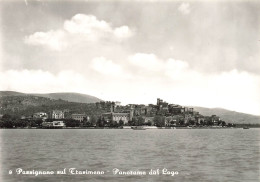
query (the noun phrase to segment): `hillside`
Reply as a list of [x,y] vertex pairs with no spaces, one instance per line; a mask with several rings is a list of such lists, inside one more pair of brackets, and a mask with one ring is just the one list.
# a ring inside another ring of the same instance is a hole
[[14,96],[1,96],[0,99],[0,114],[7,114],[20,117],[21,116],[30,116],[34,113],[39,112],[44,112],[48,113],[53,110],[65,110],[69,113],[85,113],[90,115],[95,114],[100,114],[105,111],[96,109],[96,105],[92,103],[81,103],[71,102],[65,101],[60,99],[58,100],[42,97],[30,95],[18,95]]
[[205,115],[209,116],[214,114],[220,116],[220,118],[226,121],[226,122],[230,122],[238,124],[244,123],[253,124],[260,124],[260,116],[258,116],[242,113],[228,110],[220,108],[206,108],[202,107],[190,106],[194,108],[194,110],[199,112],[203,115]]
[[56,99],[56,100],[60,99],[71,102],[84,103],[94,103],[102,101],[102,100],[96,97],[84,94],[74,93],[69,93],[63,92],[65,93],[57,93],[41,94],[32,94],[36,96],[44,97],[52,99]]
[[23,93],[11,91],[0,91],[0,97],[7,96],[22,96],[26,95],[35,96],[43,97],[51,99],[55,99],[56,100],[60,99],[71,102],[84,103],[94,103],[102,101],[102,100],[96,97],[85,94],[73,93],[68,92],[58,93],[49,93],[43,94],[33,93],[27,94],[29,93]]
[[19,92],[11,91],[0,91],[0,97],[7,96],[16,96],[25,95],[27,94]]

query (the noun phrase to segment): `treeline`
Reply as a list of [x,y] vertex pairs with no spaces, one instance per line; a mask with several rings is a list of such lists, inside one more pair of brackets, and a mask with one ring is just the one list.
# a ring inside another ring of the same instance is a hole
[[[96,115],[92,115],[88,118],[84,118],[84,119],[85,120],[81,121],[70,119],[63,119],[61,120],[65,123],[66,127],[110,127],[115,128],[125,126],[142,126],[144,125],[149,126],[166,127],[191,126],[212,126],[215,124],[210,120],[202,122],[199,123],[192,120],[188,121],[189,122],[184,122],[184,118],[177,121],[166,121],[166,118],[163,116],[155,116],[151,122],[150,120],[146,121],[142,116],[139,116],[133,117],[133,119],[127,123],[123,123],[125,122],[121,120],[119,122],[113,121],[107,121],[103,118]],[[43,121],[44,122],[51,122],[56,121],[53,119],[48,119],[44,120],[40,119],[20,119],[14,116],[9,115],[5,113],[0,120],[0,128],[42,128]],[[224,121],[218,121],[217,126],[226,127],[224,126],[231,127],[235,127],[235,125],[230,123],[226,124]]]
[[260,124],[236,124],[236,127],[243,128],[243,127],[256,128],[260,128]]
[[73,113],[85,113],[89,115],[91,114],[98,115],[102,113],[103,112],[107,112],[106,110],[98,109],[97,109],[95,104],[93,103],[82,103],[70,102],[59,99],[60,100],[54,100],[47,98],[32,96],[8,96],[4,97],[1,97],[0,102],[1,107],[0,108],[0,113],[3,114],[8,114],[14,117],[29,116],[30,116],[34,113],[41,112],[50,113],[50,111],[57,110],[62,110],[62,111],[66,110],[70,111],[67,114],[69,115]]
[[6,114],[5,115],[4,114],[0,120],[0,128],[17,128],[34,127],[39,127],[41,126],[43,121],[41,120],[43,119],[28,120],[24,120],[17,118],[17,117]]

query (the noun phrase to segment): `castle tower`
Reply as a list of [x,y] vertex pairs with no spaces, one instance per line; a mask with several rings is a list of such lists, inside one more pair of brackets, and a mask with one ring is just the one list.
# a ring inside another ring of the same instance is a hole
[[129,116],[129,120],[132,121],[134,113],[134,109],[131,107]]
[[161,105],[160,104],[160,98],[157,98],[157,106]]

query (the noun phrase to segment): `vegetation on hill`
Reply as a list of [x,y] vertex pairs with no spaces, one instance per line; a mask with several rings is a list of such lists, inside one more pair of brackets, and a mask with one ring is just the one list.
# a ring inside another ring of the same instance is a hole
[[0,97],[11,96],[26,96],[24,95],[31,96],[36,96],[41,97],[58,100],[61,99],[65,101],[83,103],[94,103],[102,101],[102,100],[96,97],[85,94],[73,93],[68,92],[56,93],[45,93],[47,94],[31,93],[29,94],[25,93],[10,91],[0,91]]
[[3,114],[7,114],[18,117],[25,116],[30,116],[34,113],[39,112],[44,112],[48,113],[53,110],[67,110],[69,114],[70,113],[85,113],[91,115],[101,114],[101,113],[106,111],[100,110],[96,110],[96,108],[95,104],[79,103],[74,102],[70,102],[62,100],[61,99],[57,100],[42,97],[27,95],[20,96],[22,95],[19,96],[5,96],[0,98],[0,113]]
[[14,96],[23,95],[27,95],[25,94],[20,92],[10,91],[0,91],[0,97],[7,96]]
[[65,100],[70,102],[87,103],[94,103],[102,101],[102,100],[96,97],[84,94],[74,93],[69,93],[63,92],[65,93],[56,93],[40,94],[32,94],[36,96],[44,97],[52,99],[60,99]]
[[229,122],[237,124],[247,123],[248,124],[260,124],[260,116],[258,116],[242,113],[228,110],[220,108],[211,108],[197,107],[193,107],[195,110],[199,112],[203,115],[210,115],[215,114],[219,116],[221,118],[227,122]]

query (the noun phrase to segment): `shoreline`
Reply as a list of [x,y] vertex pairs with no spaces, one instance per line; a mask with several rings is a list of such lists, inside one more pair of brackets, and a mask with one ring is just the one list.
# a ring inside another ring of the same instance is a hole
[[[130,128],[119,128],[99,127],[98,128],[92,127],[94,128],[88,127],[71,127],[57,128],[39,128],[35,127],[29,128],[22,128],[18,127],[16,128],[0,128],[1,129],[19,129],[44,129],[42,130],[48,129],[52,130],[53,129],[55,130],[60,129],[87,129],[94,130],[94,129],[98,130],[102,129],[102,130],[106,129],[107,130],[115,129],[126,130],[133,130]],[[243,127],[196,127],[192,128],[182,127],[178,127],[174,128],[144,128],[147,130],[172,130],[181,129],[181,130],[185,129],[189,130],[194,129],[243,129]],[[251,129],[254,128],[260,128],[260,127],[251,127]]]

